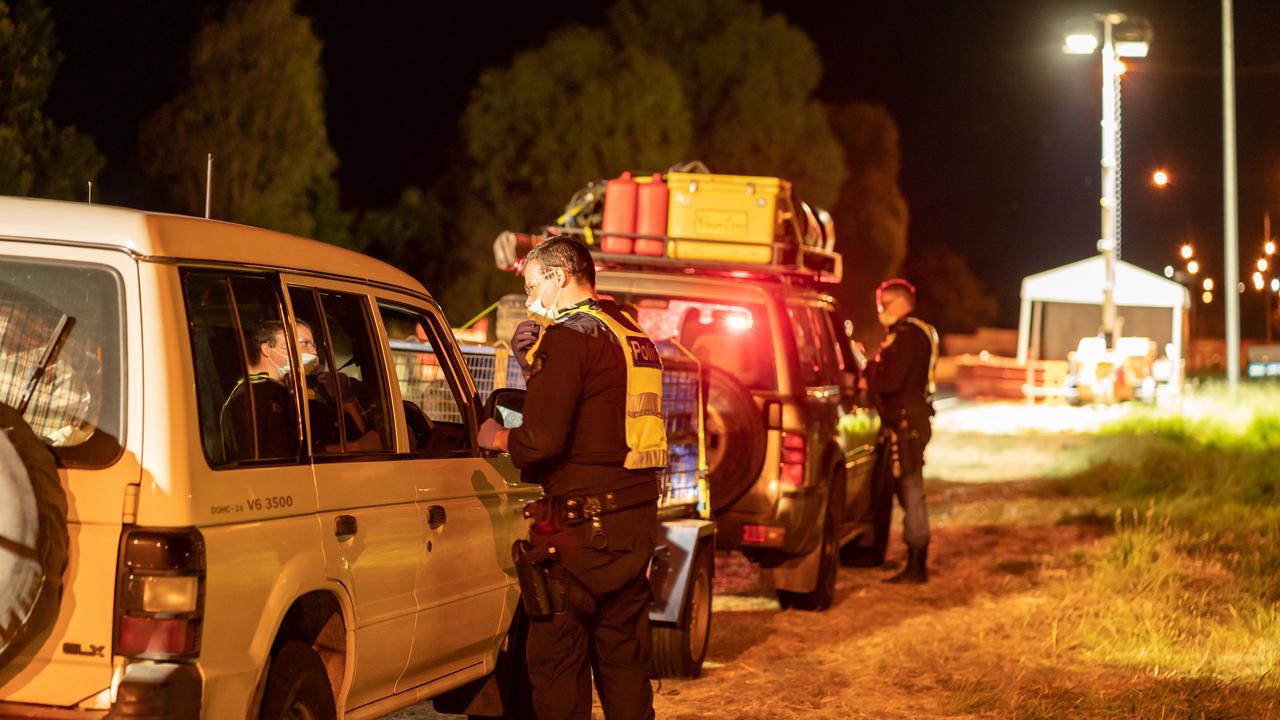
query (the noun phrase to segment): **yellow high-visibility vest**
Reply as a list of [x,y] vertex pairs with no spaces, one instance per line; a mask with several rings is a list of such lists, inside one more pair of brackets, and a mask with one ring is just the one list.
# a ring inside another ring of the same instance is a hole
[[[624,462],[626,469],[662,468],[667,466],[667,447],[665,423],[662,407],[662,362],[656,346],[643,331],[631,330],[597,307],[584,304],[566,309],[557,317],[558,321],[576,313],[584,313],[600,321],[617,339],[626,359],[627,373],[625,434],[629,451]],[[529,350],[528,360],[532,361],[539,343]]]
[[939,353],[939,337],[935,328],[928,323],[913,316],[909,316],[903,319],[918,327],[926,336],[929,340],[931,345],[931,355],[929,363],[927,393],[931,398],[936,392],[936,366]]

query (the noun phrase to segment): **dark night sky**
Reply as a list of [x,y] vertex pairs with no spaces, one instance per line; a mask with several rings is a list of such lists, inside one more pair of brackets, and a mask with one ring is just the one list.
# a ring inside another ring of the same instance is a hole
[[[1061,25],[1070,16],[1108,8],[1107,4],[1050,0],[886,3],[765,0],[768,11],[783,13],[815,40],[826,68],[819,96],[830,101],[867,100],[885,103],[900,125],[904,163],[902,182],[911,213],[910,240],[914,247],[948,242],[963,253],[1001,301],[1003,324],[1015,324],[1019,281],[1024,275],[1089,256],[1099,235],[1099,60],[1061,54]],[[339,173],[344,206],[367,208],[388,204],[406,184],[428,185],[443,169],[469,89],[483,68],[504,63],[565,23],[599,24],[607,4],[553,0],[531,3],[350,2],[299,0],[323,41],[330,139],[342,163]],[[1149,18],[1156,32],[1150,58],[1130,64],[1123,91],[1123,255],[1131,261],[1159,273],[1184,238],[1197,241],[1210,272],[1221,280],[1221,66],[1219,3],[1212,0],[1123,0],[1110,6]],[[202,20],[222,2],[53,1],[60,45],[66,57],[47,109],[60,122],[75,124],[93,136],[110,161],[97,190],[105,202],[164,209],[143,185],[135,164],[137,123],[174,93],[181,78],[185,47]],[[1238,0],[1236,11],[1241,257],[1250,264],[1261,242],[1263,210],[1271,207],[1280,217],[1280,146],[1274,130],[1280,110],[1280,4],[1273,0]],[[1152,189],[1147,178],[1155,167],[1167,167],[1175,182],[1163,192]],[[1259,302],[1253,293],[1245,297],[1244,333],[1250,334]]]

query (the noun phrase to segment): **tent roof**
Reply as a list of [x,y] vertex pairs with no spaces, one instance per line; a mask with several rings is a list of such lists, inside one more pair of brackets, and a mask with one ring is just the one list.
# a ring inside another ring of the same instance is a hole
[[[1100,255],[1025,277],[1022,282],[1021,294],[1024,301],[1042,301],[1101,305],[1105,271],[1104,259]],[[1190,292],[1181,284],[1164,278],[1124,261],[1117,261],[1115,268],[1115,301],[1117,306],[1134,307],[1185,308],[1190,306]]]

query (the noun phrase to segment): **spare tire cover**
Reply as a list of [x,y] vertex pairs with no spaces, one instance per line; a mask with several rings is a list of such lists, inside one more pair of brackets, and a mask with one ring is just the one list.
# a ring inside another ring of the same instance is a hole
[[59,481],[54,457],[13,408],[0,403],[0,485],[0,665],[5,664],[51,625],[56,618],[61,596],[62,578],[67,562],[66,498]]
[[712,510],[719,511],[727,508],[756,483],[763,464],[767,441],[766,429],[762,415],[749,391],[729,374],[717,368],[710,368],[705,427],[708,459],[708,480]]

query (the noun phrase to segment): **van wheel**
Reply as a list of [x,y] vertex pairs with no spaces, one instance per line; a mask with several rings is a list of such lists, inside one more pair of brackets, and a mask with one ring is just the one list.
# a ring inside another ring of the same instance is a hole
[[654,677],[659,678],[671,677],[694,678],[699,677],[709,644],[712,613],[712,578],[714,570],[714,558],[710,543],[701,543],[692,562],[688,591],[681,616],[683,621],[679,624],[652,624],[651,629],[652,647],[651,670]]
[[0,457],[0,577],[5,579],[0,585],[0,667],[25,665],[21,662],[11,663],[23,650],[35,645],[57,618],[67,562],[68,537],[66,523],[67,501],[58,476],[55,458],[13,407],[0,403]]
[[713,511],[719,511],[729,506],[746,492],[756,482],[763,464],[767,438],[764,420],[749,391],[729,374],[716,368],[708,368],[709,384],[705,419],[705,423],[710,499]]
[[809,592],[776,591],[780,605],[783,609],[793,609],[807,611],[825,611],[833,604],[836,591],[836,583],[839,564],[839,508],[840,500],[834,487],[827,509],[820,552],[818,575],[815,589]]
[[314,649],[298,641],[288,641],[272,659],[265,690],[260,717],[265,720],[334,720],[336,716],[335,700],[324,663]]

